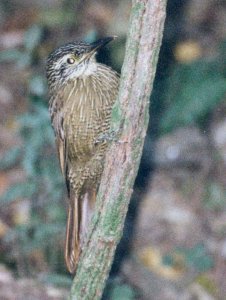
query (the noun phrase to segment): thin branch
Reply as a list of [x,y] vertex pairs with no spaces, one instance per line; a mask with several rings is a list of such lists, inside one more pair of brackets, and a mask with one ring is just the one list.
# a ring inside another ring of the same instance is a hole
[[111,266],[116,247],[121,237],[125,218],[135,179],[138,169],[149,119],[149,100],[155,74],[159,51],[161,43],[165,17],[166,0],[149,0],[137,1],[133,0],[132,4],[125,58],[122,70],[121,81],[119,96],[112,113],[112,127],[116,130],[122,127],[120,138],[120,142],[111,145],[106,157],[106,164],[98,195],[96,212],[92,221],[89,238],[83,250],[77,272],[72,286],[70,299],[77,300],[93,300],[100,299],[102,294],[105,282]]

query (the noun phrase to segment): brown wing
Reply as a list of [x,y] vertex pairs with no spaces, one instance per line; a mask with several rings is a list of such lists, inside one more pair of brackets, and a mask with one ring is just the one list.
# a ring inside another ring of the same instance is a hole
[[68,89],[63,89],[56,94],[58,95],[53,96],[50,101],[50,108],[51,120],[55,135],[56,139],[56,145],[58,153],[59,160],[62,173],[66,180],[67,176],[66,171],[68,162],[67,159],[67,138],[66,133],[64,129],[64,104],[65,100],[64,98],[66,93]]
[[56,147],[57,145],[58,154],[61,170],[63,175],[65,175],[65,142],[59,138],[56,138]]
[[77,265],[80,253],[80,230],[81,212],[81,208],[79,204],[79,199],[74,194],[70,186],[68,175],[69,165],[68,167],[67,148],[67,144],[66,139],[62,140],[61,138],[57,138],[56,142],[57,146],[59,159],[62,173],[64,175],[67,188],[68,196],[69,200],[68,207],[67,224],[66,228],[65,251],[65,260],[68,271],[73,274],[75,272]]

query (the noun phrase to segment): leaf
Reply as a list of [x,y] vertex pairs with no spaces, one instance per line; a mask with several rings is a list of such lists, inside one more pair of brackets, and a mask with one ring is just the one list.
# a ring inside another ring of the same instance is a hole
[[223,100],[226,92],[226,80],[218,69],[219,67],[217,63],[211,62],[200,61],[189,65],[177,65],[169,78],[167,83],[168,87],[166,91],[169,106],[162,115],[161,128],[163,132],[169,131],[176,127],[202,122],[205,117],[219,102]]
[[24,68],[28,67],[31,63],[32,59],[32,55],[30,54],[31,53],[25,52],[21,54],[17,61],[17,67],[20,68]]
[[22,150],[20,147],[16,147],[7,151],[3,157],[1,157],[0,162],[0,169],[4,170],[5,169],[11,168],[13,166],[17,163],[20,156],[21,156]]
[[29,89],[31,93],[36,95],[39,96],[43,96],[46,92],[46,85],[44,80],[42,76],[37,76],[39,75],[32,77],[29,83]]
[[23,182],[15,185],[8,189],[5,194],[1,197],[0,202],[1,205],[10,203],[21,198],[28,198],[32,196],[35,192],[36,191],[36,187],[34,182]]
[[204,205],[208,208],[214,210],[224,210],[222,209],[226,208],[226,191],[221,185],[216,182],[209,182],[207,185],[206,190],[206,194],[204,200]]
[[53,274],[43,275],[41,278],[41,282],[49,284],[58,286],[59,287],[65,287],[70,288],[72,283],[72,279],[69,276],[52,273]]
[[205,272],[212,268],[214,265],[214,261],[212,256],[208,254],[207,250],[204,245],[205,244],[199,243],[194,246],[190,248],[178,247],[176,247],[174,251],[168,254],[163,257],[163,263],[167,266],[175,266],[178,270],[178,266],[180,269],[185,267],[190,268],[192,268],[199,272]]
[[202,274],[196,278],[196,283],[197,283],[205,289],[205,291],[206,291],[212,295],[217,296],[218,292],[217,282],[213,281],[213,277],[212,279],[210,274],[210,277],[208,273],[206,274]]
[[0,62],[14,62],[19,60],[23,54],[21,51],[14,49],[8,49],[10,50],[5,50],[0,52]]
[[213,267],[214,263],[213,258],[209,255],[208,255],[206,250],[203,244],[197,244],[194,248],[189,251],[186,256],[187,260],[187,263],[193,267],[197,270],[201,272],[203,272],[207,271]]
[[133,289],[128,285],[124,284],[120,285],[116,285],[113,289],[110,295],[110,300],[120,300],[118,299],[125,300],[134,300],[135,298],[135,293]]
[[90,29],[84,38],[84,41],[88,43],[91,43],[95,41],[96,40],[97,40],[98,33],[95,29],[91,29],[91,31]]
[[194,246],[195,247],[189,248],[180,248],[179,247],[178,252],[184,255],[186,264],[191,267],[200,272],[205,272],[212,268],[214,265],[214,261],[212,256],[207,253],[207,250],[204,245],[205,244],[199,243]]
[[65,26],[75,24],[76,22],[76,18],[75,14],[73,10],[63,10],[60,8],[51,8],[53,9],[49,9],[42,12],[42,24],[43,24],[49,27]]
[[38,46],[41,40],[42,36],[42,28],[36,24],[32,26],[25,32],[24,39],[24,44],[25,48],[29,51],[31,51],[36,47]]
[[148,246],[139,251],[139,257],[144,265],[145,265],[145,267],[159,275],[168,279],[173,280],[178,279],[182,274],[184,270],[183,270],[182,266],[177,265],[179,264],[174,264],[174,257],[171,255],[170,257],[169,255],[164,257],[163,258],[159,249]]

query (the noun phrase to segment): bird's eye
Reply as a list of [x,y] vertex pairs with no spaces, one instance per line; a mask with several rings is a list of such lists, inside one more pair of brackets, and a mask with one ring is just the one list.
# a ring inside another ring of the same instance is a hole
[[67,61],[68,64],[74,64],[75,63],[75,59],[73,58],[68,58]]

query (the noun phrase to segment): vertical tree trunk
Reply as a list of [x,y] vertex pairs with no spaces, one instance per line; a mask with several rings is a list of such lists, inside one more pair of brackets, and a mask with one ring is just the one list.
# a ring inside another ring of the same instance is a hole
[[159,51],[161,43],[165,17],[166,4],[166,0],[142,0],[144,1],[133,0],[132,4],[125,58],[122,70],[121,81],[119,96],[112,113],[112,127],[116,130],[121,127],[119,142],[112,143],[106,157],[106,165],[102,179],[98,195],[96,212],[91,225],[89,237],[83,250],[74,281],[72,286],[70,299],[77,300],[95,300],[101,298],[105,282],[111,266],[116,247],[121,237],[125,218],[135,178],[138,170],[149,118],[149,100],[155,74]]

